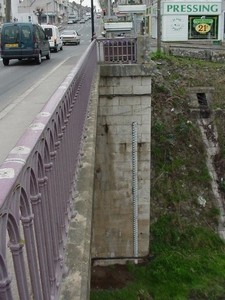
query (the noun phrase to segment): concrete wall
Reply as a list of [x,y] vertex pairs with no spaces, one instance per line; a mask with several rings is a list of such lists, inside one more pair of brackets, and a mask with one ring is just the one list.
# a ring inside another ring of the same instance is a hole
[[97,126],[96,155],[95,162],[94,207],[92,229],[92,258],[97,260],[100,259],[107,263],[112,259],[130,259],[134,258],[133,199],[132,192],[133,188],[132,179],[132,123],[137,121],[137,129],[138,137],[137,141],[138,191],[138,257],[148,256],[149,250],[150,203],[150,150],[151,120],[151,81],[148,66],[136,65],[114,65],[109,66],[102,66],[99,87],[99,100]]

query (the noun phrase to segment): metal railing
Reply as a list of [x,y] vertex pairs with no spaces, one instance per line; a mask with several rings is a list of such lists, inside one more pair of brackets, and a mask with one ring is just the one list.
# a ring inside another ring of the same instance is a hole
[[117,38],[108,39],[104,38],[100,38],[96,39],[97,45],[98,61],[99,63],[110,64],[120,63],[124,64],[128,64],[137,63],[137,38],[123,37],[119,37]]
[[26,300],[31,299],[40,300],[59,299],[60,287],[63,275],[66,271],[65,260],[65,252],[66,240],[70,219],[74,214],[74,209],[72,205],[72,201],[76,187],[75,184],[78,173],[84,135],[84,128],[88,109],[92,79],[97,65],[97,54],[96,43],[91,43],[79,62],[72,70],[20,139],[17,144],[0,167],[0,300]]

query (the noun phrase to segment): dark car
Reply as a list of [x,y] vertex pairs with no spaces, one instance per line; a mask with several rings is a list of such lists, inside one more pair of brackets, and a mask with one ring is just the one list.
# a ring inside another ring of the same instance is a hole
[[37,64],[41,64],[42,57],[46,56],[46,59],[50,59],[50,47],[48,39],[43,29],[40,25],[29,23],[3,23],[1,31],[1,56],[3,60],[3,64],[8,67],[10,59],[34,59]]

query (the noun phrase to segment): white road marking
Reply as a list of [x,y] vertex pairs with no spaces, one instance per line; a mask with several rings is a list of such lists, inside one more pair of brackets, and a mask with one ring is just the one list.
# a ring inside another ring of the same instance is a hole
[[69,59],[72,57],[68,57],[68,58],[64,60],[58,65],[48,73],[41,79],[37,82],[31,87],[23,93],[20,97],[15,100],[1,111],[0,114],[0,120],[4,118],[10,111],[20,103],[36,88],[44,81],[53,73],[63,64]]

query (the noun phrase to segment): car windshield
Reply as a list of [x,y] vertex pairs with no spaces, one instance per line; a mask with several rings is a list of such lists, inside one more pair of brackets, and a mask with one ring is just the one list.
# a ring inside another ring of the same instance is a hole
[[69,31],[65,31],[61,34],[66,35],[75,35],[75,32],[73,31],[71,31],[67,30]]

